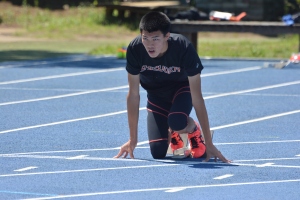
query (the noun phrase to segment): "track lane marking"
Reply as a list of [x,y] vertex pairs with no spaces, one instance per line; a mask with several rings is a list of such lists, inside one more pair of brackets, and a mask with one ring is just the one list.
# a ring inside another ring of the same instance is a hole
[[220,176],[219,176],[212,179],[219,180],[220,180],[228,178],[234,176],[233,174],[227,174]]
[[289,168],[300,169],[300,166],[290,165],[276,165],[273,163],[257,164],[253,164],[237,163],[234,162],[230,164],[233,164],[231,165],[242,166],[255,167],[260,168],[264,167],[279,168]]
[[[82,121],[87,120],[100,118],[105,117],[112,116],[120,114],[127,113],[127,110],[123,110],[123,111],[114,112],[100,115],[93,116],[81,118],[74,119],[61,121],[49,123],[37,125],[24,127],[15,129],[13,129],[2,131],[0,133],[1,134],[13,132],[25,130],[27,130],[31,129],[44,127],[56,125],[68,123]],[[140,110],[144,110],[147,108],[143,107],[145,108],[140,108]]]
[[[142,168],[163,167],[170,167],[177,166],[183,164],[180,161],[169,163],[167,158],[166,160],[167,161],[162,164],[144,165],[117,167],[100,168],[84,169],[67,170],[49,171],[40,172],[24,173],[2,174],[0,174],[0,178],[5,177],[30,176],[39,175],[59,174],[74,173],[94,172],[99,171],[121,170],[126,169],[138,169]],[[190,161],[186,161],[183,163],[187,164],[216,165],[216,164],[222,166],[226,167],[231,166],[237,166],[256,167],[260,167],[283,168],[289,168],[300,169],[300,166],[284,165],[276,165],[272,163],[260,164],[253,164],[241,163],[237,161],[233,161],[231,164],[220,162],[208,162]],[[42,158],[61,159],[65,159],[68,157],[62,158],[62,156],[29,156],[24,155],[20,156],[16,155],[16,157]],[[109,160],[120,161],[143,161],[147,163],[152,162],[162,162],[162,160],[158,161],[153,160],[153,161],[137,159],[122,159],[108,158]],[[289,159],[292,160],[299,160],[300,158],[296,157],[292,158],[286,158],[285,160]],[[257,160],[268,160],[266,159],[254,159],[254,161]],[[272,160],[280,160],[276,158]]]
[[[40,154],[44,154],[63,153],[84,152],[106,151],[111,151],[118,150],[121,148],[119,147],[113,147],[115,148],[111,148],[93,149],[84,149],[66,150],[52,151],[32,152],[24,152],[5,154],[0,154],[0,157],[20,155]],[[300,140],[285,140],[281,141],[272,141],[252,142],[245,142],[225,143],[213,143],[216,145],[238,145],[256,144],[275,143],[285,143],[296,142],[300,142]],[[251,160],[236,160],[237,163],[237,161],[242,162],[246,162],[251,161],[249,162],[256,161],[262,161],[258,159],[254,160],[253,159]],[[144,147],[140,147],[138,146],[135,148],[149,148],[149,146]],[[270,158],[268,159],[261,159],[264,160],[274,160],[274,158]],[[296,157],[300,157],[300,153],[299,155],[295,155]],[[285,158],[278,158],[281,159],[287,159]],[[295,158],[291,158],[291,159],[295,159]],[[297,159],[300,159],[300,158],[296,158]],[[149,143],[148,141],[147,144]]]
[[173,188],[169,190],[167,190],[164,192],[171,193],[177,192],[187,189],[184,187],[176,187],[178,188]]
[[80,72],[64,74],[48,76],[32,78],[27,79],[23,79],[11,81],[0,82],[0,85],[16,84],[19,83],[30,82],[44,80],[54,79],[61,78],[76,76],[87,75],[101,73],[112,72],[117,71],[121,71],[126,69],[122,67],[118,68],[108,69],[86,71],[84,72]]
[[115,90],[124,89],[129,87],[128,85],[125,85],[121,86],[109,88],[107,88],[96,90],[92,90],[80,92],[73,93],[61,95],[45,97],[41,98],[32,99],[24,100],[9,102],[0,103],[0,106],[12,105],[17,104],[24,103],[28,103],[32,102],[41,101],[49,100],[62,98],[76,96],[88,94],[103,92],[111,91]]
[[[100,92],[103,91],[107,91],[104,89],[100,89],[102,90],[95,90],[72,93],[64,95],[51,96],[47,97],[32,99],[16,101],[12,102],[8,102],[0,103],[0,106],[10,105],[22,103],[26,103],[40,101],[49,100],[53,99],[69,97],[74,96],[83,95],[87,94]],[[230,70],[221,72],[210,73],[202,75],[200,76],[205,77],[214,76],[218,75],[234,73],[247,71],[252,70],[257,70],[262,68],[260,67],[250,67],[250,68],[234,70]],[[122,87],[127,88],[129,87],[127,84],[127,87],[123,86],[119,86]],[[1,86],[1,81],[0,84]],[[109,91],[111,90],[106,90]],[[121,69],[123,69],[122,67]],[[40,77],[42,78],[44,77]],[[25,78],[24,80],[26,80]],[[41,79],[43,80],[45,79]],[[20,79],[19,81],[21,81]]]
[[[107,69],[95,70],[80,72],[64,74],[48,76],[32,78],[15,80],[11,81],[0,82],[0,85],[4,85],[20,83],[36,81],[61,78],[76,76],[87,75],[92,74],[109,72],[125,70],[124,66],[119,68]],[[262,69],[262,67],[251,67],[247,68],[234,70],[222,71],[221,72],[209,73],[202,75],[202,77],[214,76],[219,75],[235,73],[249,71],[255,70]]]
[[[36,128],[61,124],[84,120],[93,119],[105,116],[109,116],[113,115],[120,114],[127,112],[126,110],[124,111],[120,111],[118,112],[101,115],[94,116],[69,120],[44,124],[20,128],[8,130],[0,131],[0,134],[18,131]],[[272,118],[279,117],[292,114],[299,113],[300,111],[300,110],[297,110],[289,112],[283,113],[276,115],[267,116],[262,118],[259,118],[242,122],[235,123],[227,125],[216,127],[211,130],[215,130],[232,126],[234,126],[249,123],[260,121]],[[208,99],[216,98],[226,96],[238,94],[245,93],[255,90],[259,90],[258,89],[257,87],[256,89],[250,90],[246,90],[228,93],[217,95],[207,96],[209,97],[204,97],[205,100]],[[293,81],[295,82],[291,82],[265,87],[261,87],[264,89],[270,89],[274,87],[280,87],[287,86],[295,84],[300,84],[300,81]],[[145,110],[146,108],[144,107],[139,109],[141,110]]]
[[216,72],[201,74],[201,77],[207,77],[221,75],[236,73],[250,71],[262,69],[262,67],[258,66],[253,66],[255,67],[250,67],[241,69],[231,70]]
[[18,67],[33,66],[40,65],[53,64],[62,63],[71,62],[75,62],[89,60],[95,60],[103,58],[115,58],[115,56],[113,55],[102,55],[98,56],[88,56],[81,57],[83,56],[78,56],[74,58],[69,58],[56,60],[56,59],[48,61],[25,61],[25,64],[24,61],[22,63],[24,64],[20,64],[0,65],[0,69],[4,69]]
[[[278,141],[261,141],[245,142],[234,142],[218,143],[213,143],[216,145],[236,145],[253,144],[260,144],[277,143],[285,143],[300,142],[300,140],[278,140],[280,141],[276,140]],[[147,144],[150,142],[148,141],[140,141],[142,142],[138,142],[137,145],[138,146],[142,145]],[[213,126],[211,129],[214,128]]]
[[111,158],[93,157],[88,157],[87,155],[83,155],[71,157],[67,156],[47,156],[43,155],[25,154],[1,154],[0,157],[7,158],[25,158],[44,159],[52,159],[71,160],[85,160],[104,161],[115,161],[134,162],[140,162],[144,161],[145,163],[145,160],[139,159],[121,159]]
[[13,170],[16,172],[21,172],[30,170],[38,168],[37,166],[32,166],[24,168]]
[[289,115],[300,113],[300,110],[293,110],[295,111],[286,112],[278,114],[272,115],[267,116],[254,119],[248,120],[243,121],[230,124],[219,126],[211,128],[211,130],[215,130],[231,127],[240,125],[247,124],[255,122],[262,121],[274,118],[276,118]]
[[114,170],[133,169],[145,168],[162,167],[170,167],[180,165],[175,163],[173,164],[167,164],[149,165],[130,166],[121,167],[117,167],[99,168],[86,169],[70,170],[52,171],[39,172],[31,173],[27,173],[9,174],[1,174],[0,177],[10,177],[25,176],[38,175],[57,174],[75,173],[84,172],[88,172],[103,171]]
[[213,143],[216,145],[237,145],[252,144],[262,144],[277,143],[285,143],[300,142],[300,140],[281,140],[277,141],[261,141],[245,142],[239,142],[223,143]]
[[9,194],[19,194],[24,195],[39,196],[57,196],[57,194],[48,194],[36,193],[26,192],[16,191],[0,190],[0,193]]
[[215,98],[228,96],[241,94],[253,92],[258,91],[270,89],[274,89],[275,88],[289,86],[293,85],[300,84],[300,81],[291,81],[293,82],[289,82],[278,84],[267,86],[261,87],[250,89],[244,90],[233,92],[223,93],[206,97],[205,99],[210,99]]
[[25,200],[39,200],[58,199],[67,198],[82,197],[95,196],[113,194],[135,193],[142,192],[164,191],[168,191],[180,188],[189,189],[204,188],[223,187],[238,186],[255,185],[270,184],[287,183],[296,182],[300,182],[300,179],[290,179],[288,180],[279,180],[267,181],[247,182],[234,183],[220,184],[200,185],[185,186],[175,187],[155,188],[148,188],[140,189],[126,190],[112,191],[102,192],[86,193],[78,194],[60,195],[52,197],[33,198],[27,199]]
[[266,163],[257,165],[255,166],[259,168],[266,167],[274,166],[274,164],[276,163]]
[[65,159],[70,160],[77,160],[82,159],[80,160],[84,159],[90,155],[77,155],[79,156],[75,156],[71,157]]
[[[56,125],[68,123],[81,121],[99,118],[121,114],[127,113],[127,110],[122,110],[124,111],[121,111],[99,115],[81,118],[73,119],[69,120],[61,121],[50,123],[37,125],[24,127],[20,128],[12,129],[8,130],[0,131],[0,134],[8,133],[13,132],[38,128]],[[265,120],[280,117],[295,114],[300,113],[300,110],[297,110],[293,111],[277,114],[263,117],[250,120],[243,121],[216,127],[212,127],[211,130],[216,130],[230,127],[235,126],[251,123]],[[138,110],[146,110],[146,107],[143,107]],[[143,141],[142,143],[149,142],[147,141]]]

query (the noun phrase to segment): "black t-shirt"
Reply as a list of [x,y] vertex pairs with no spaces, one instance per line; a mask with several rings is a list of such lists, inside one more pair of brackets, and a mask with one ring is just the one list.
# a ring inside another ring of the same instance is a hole
[[127,49],[127,61],[126,68],[127,72],[133,75],[140,74],[140,82],[142,87],[147,91],[148,95],[152,95],[163,98],[172,97],[178,88],[189,85],[187,76],[193,76],[201,72],[203,68],[202,64],[198,55],[191,43],[183,36],[179,34],[172,34],[171,32],[168,42],[168,48],[165,54],[158,58],[151,58],[143,45],[141,36],[136,37],[135,39],[131,41]]

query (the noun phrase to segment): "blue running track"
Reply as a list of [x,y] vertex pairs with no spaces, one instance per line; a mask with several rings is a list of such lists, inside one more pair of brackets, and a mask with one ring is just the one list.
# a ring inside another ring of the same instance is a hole
[[[121,145],[127,141],[129,137],[126,112],[127,76],[124,60],[109,56],[92,57],[80,55],[46,60],[0,63],[0,200],[17,199],[146,199],[164,200],[201,199],[210,200],[231,199],[296,200],[300,198],[300,66],[295,66],[279,69],[264,66],[265,61],[257,60],[233,60],[203,59],[202,86],[210,121],[211,129],[215,130],[214,143],[227,158],[233,160],[232,164],[211,161],[204,164],[201,159],[192,159],[176,160],[169,158],[154,161],[149,151],[146,129],[146,92],[141,88],[141,98],[139,126],[139,142],[135,152],[136,159],[112,159],[118,152]],[[196,117],[193,110],[191,116]]]

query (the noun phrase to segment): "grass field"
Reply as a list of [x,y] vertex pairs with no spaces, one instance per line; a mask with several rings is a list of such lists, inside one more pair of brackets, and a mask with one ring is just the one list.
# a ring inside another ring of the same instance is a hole
[[[127,21],[120,21],[118,18],[106,19],[102,8],[86,7],[81,6],[58,11],[45,10],[37,8],[25,6],[21,7],[13,6],[11,4],[2,2],[0,5],[0,35],[0,61],[36,59],[79,53],[98,55],[105,54],[116,54],[118,48],[125,46],[138,34],[137,23],[130,23]],[[275,37],[269,37],[252,34],[224,33],[199,33],[198,48],[199,56],[222,57],[272,58],[289,58],[292,52],[297,52],[298,46],[298,37],[295,35],[287,35]],[[7,28],[12,31],[6,32]]]

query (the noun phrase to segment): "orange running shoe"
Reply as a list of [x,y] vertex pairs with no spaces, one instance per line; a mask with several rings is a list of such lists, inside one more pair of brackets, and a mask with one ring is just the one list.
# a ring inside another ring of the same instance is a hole
[[191,156],[194,158],[199,158],[204,155],[206,151],[206,147],[204,141],[201,131],[200,126],[197,122],[195,122],[196,126],[194,131],[193,132],[188,134],[188,137],[191,149]]
[[171,141],[170,146],[173,152],[178,149],[183,148],[184,144],[183,140],[182,139],[178,133],[174,131],[172,132],[171,133]]

